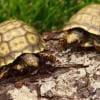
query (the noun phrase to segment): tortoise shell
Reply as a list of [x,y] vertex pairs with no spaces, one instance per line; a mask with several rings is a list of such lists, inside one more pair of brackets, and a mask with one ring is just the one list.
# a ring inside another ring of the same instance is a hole
[[64,30],[67,30],[76,28],[80,28],[85,30],[86,31],[87,31],[92,34],[99,35],[100,35],[100,4],[91,4],[83,8],[74,15],[71,17],[69,21],[64,28]]
[[24,22],[17,20],[13,19],[15,20],[9,20],[4,22],[0,24],[0,67],[7,65],[11,63],[18,57],[22,54],[25,53],[36,53],[40,52],[44,50],[45,45],[43,41],[40,37],[40,36],[34,28],[25,24]]

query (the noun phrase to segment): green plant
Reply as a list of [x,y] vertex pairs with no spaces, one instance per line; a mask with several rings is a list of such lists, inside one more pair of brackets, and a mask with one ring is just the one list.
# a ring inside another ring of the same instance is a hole
[[8,19],[13,18],[21,19],[22,20],[26,22],[26,23],[36,27],[39,31],[39,32],[48,31],[56,30],[62,28],[63,26],[73,14],[83,7],[91,3],[100,3],[100,0],[0,0],[0,22],[1,22]]

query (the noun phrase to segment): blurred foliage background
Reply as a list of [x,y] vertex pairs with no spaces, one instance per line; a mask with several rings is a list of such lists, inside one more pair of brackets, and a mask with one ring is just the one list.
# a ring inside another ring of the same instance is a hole
[[22,20],[26,22],[26,23],[36,27],[39,32],[49,31],[56,30],[62,28],[65,23],[66,22],[67,22],[70,17],[71,16],[80,9],[85,6],[91,3],[100,3],[100,0],[0,0],[0,22],[1,22],[8,19],[13,18],[21,19]]

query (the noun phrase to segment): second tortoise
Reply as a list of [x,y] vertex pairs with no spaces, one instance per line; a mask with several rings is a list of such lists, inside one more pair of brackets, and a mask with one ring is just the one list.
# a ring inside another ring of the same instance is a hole
[[[19,62],[14,65],[13,68],[20,71],[24,71],[22,70],[24,69],[31,66],[36,67],[40,66],[39,65],[39,59],[33,54],[36,54],[43,51],[45,48],[45,44],[41,37],[40,36],[34,28],[25,24],[25,23],[19,20],[9,20],[7,21],[6,21],[0,24],[0,69],[3,69],[5,65],[6,66],[7,66],[15,62],[17,60],[15,59],[20,59]],[[2,78],[9,69],[10,68],[6,67],[5,70],[1,71],[0,74],[0,78]]]
[[94,47],[98,50],[100,51],[100,4],[91,4],[83,8],[70,18],[69,22],[67,24],[64,28],[63,30],[65,31],[64,36],[64,38],[67,42],[69,44],[76,42],[77,43],[82,47],[86,47],[86,48],[90,47]]

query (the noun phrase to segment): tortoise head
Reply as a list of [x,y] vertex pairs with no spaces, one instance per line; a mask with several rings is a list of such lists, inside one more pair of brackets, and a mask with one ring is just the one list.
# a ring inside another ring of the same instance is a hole
[[66,34],[65,32],[64,39],[68,42],[66,43],[70,44],[75,42],[80,43],[80,42],[83,37],[83,32],[78,30],[69,30]]
[[77,43],[82,47],[88,48],[89,47],[93,47],[93,39],[92,34],[91,36],[88,32],[81,29],[79,29],[75,28],[77,29],[72,29],[67,32],[64,37],[68,44]]

